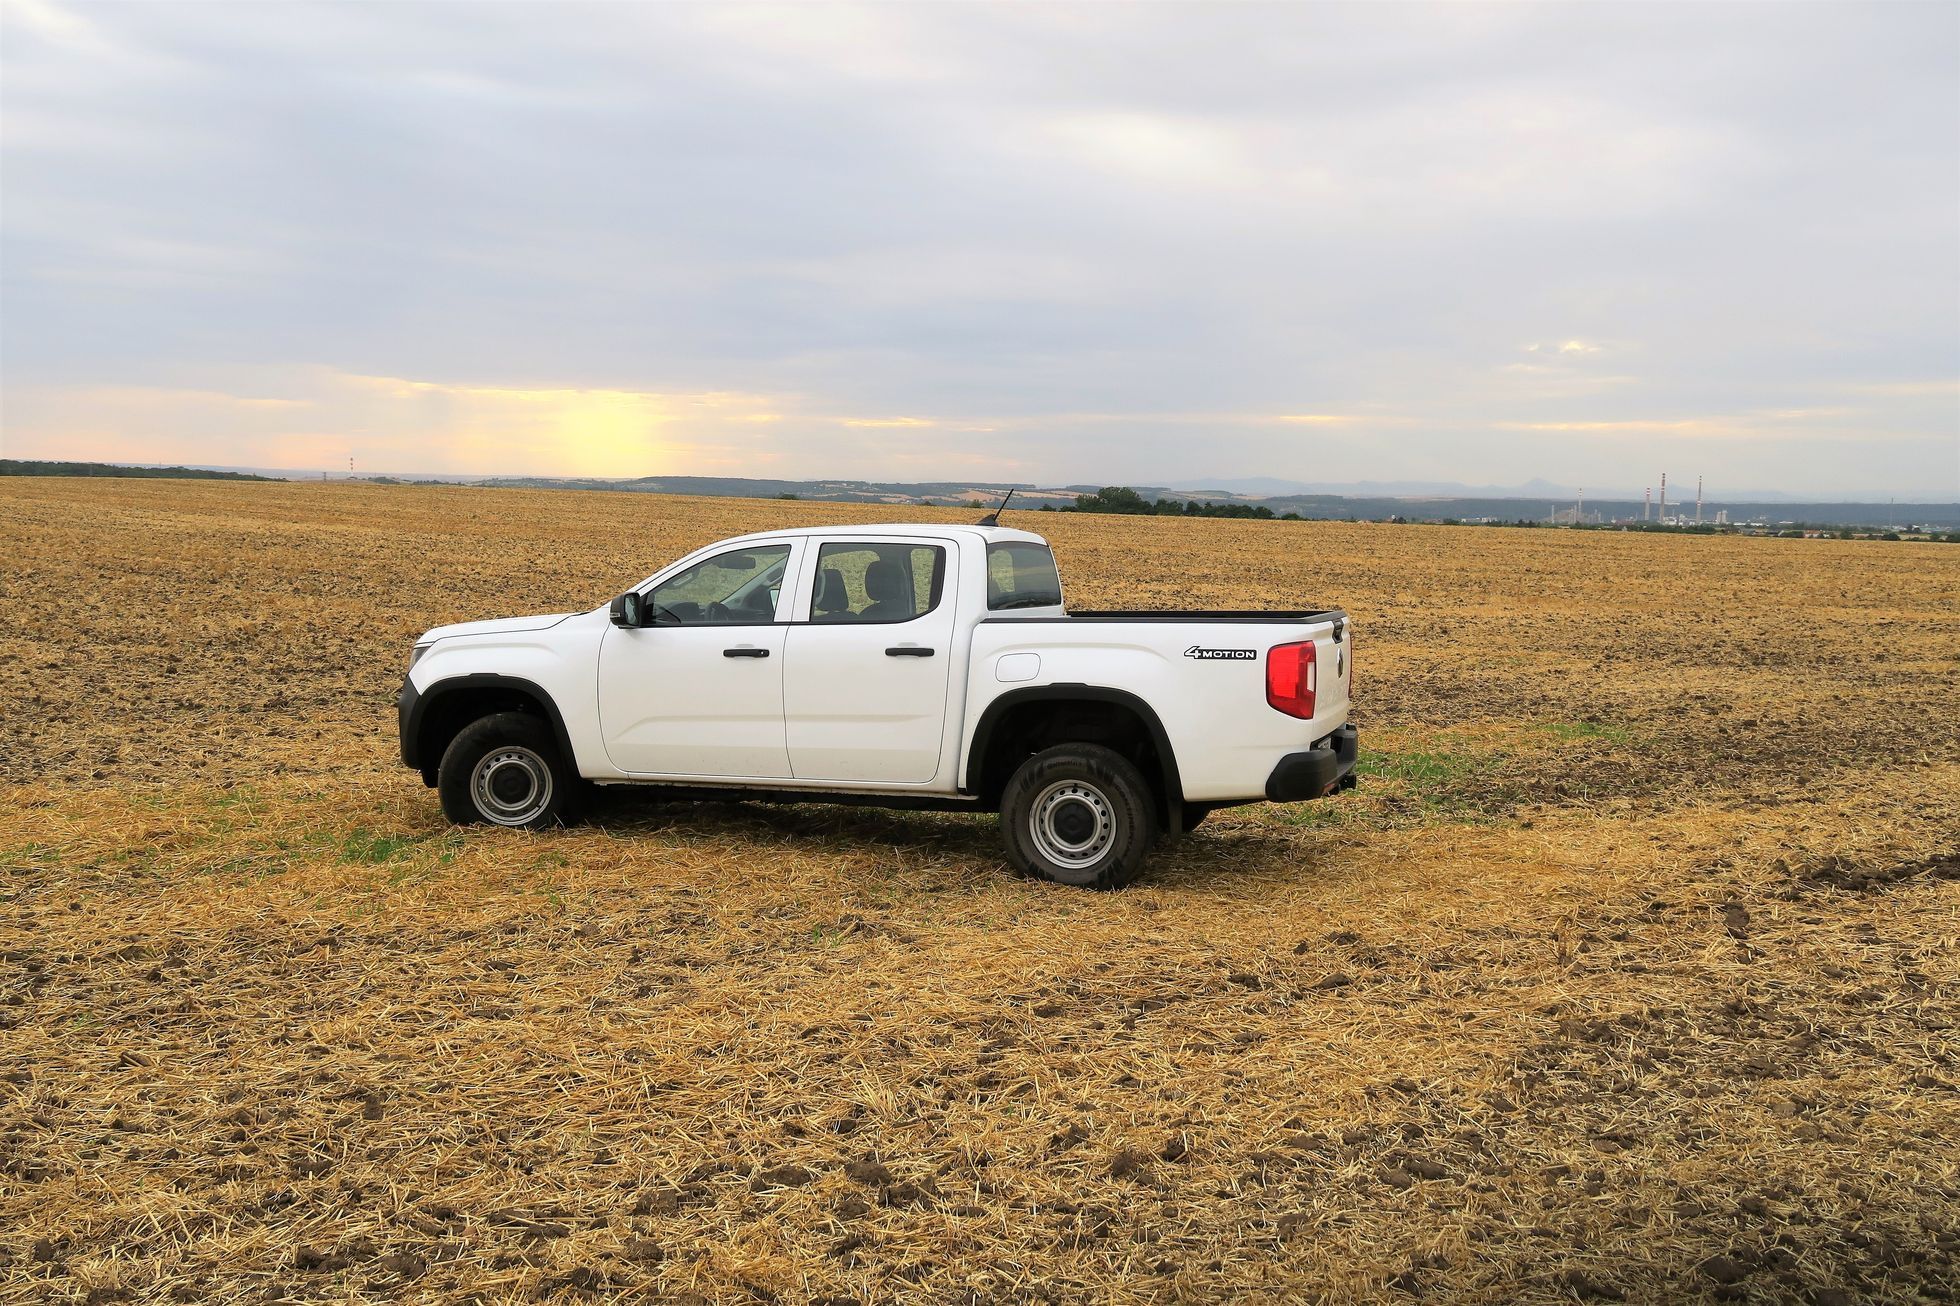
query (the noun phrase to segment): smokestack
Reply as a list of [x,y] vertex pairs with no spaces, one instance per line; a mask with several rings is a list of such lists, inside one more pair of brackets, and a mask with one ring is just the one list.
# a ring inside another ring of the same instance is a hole
[[1578,500],[1575,518],[1575,524],[1582,524],[1584,515],[1583,512],[1583,487],[1578,492]]
[[1666,514],[1666,506],[1667,478],[1664,471],[1661,477],[1659,511],[1660,520],[1665,524]]
[[1642,523],[1650,521],[1653,496],[1652,487],[1645,487]]
[[1698,475],[1697,482],[1696,510],[1695,519],[1697,525],[1702,524],[1702,500],[1703,478]]

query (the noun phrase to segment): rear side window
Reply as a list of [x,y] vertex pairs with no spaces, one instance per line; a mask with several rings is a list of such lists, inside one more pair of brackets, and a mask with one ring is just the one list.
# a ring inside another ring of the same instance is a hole
[[1059,575],[1050,549],[1046,545],[1016,541],[988,545],[988,608],[995,611],[1061,605],[1062,599]]
[[826,543],[820,548],[810,618],[813,623],[867,623],[908,621],[933,611],[940,602],[944,579],[944,549],[934,546],[885,543]]

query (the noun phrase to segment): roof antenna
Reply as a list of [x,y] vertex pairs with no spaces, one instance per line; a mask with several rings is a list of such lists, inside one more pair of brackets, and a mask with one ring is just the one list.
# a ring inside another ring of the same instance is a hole
[[999,515],[1005,510],[1015,493],[1014,489],[1010,488],[999,506],[991,513],[980,521],[979,525],[985,527],[994,527],[999,525]]

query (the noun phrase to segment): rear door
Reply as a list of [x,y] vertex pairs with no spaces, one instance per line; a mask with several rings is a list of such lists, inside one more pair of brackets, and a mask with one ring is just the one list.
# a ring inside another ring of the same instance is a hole
[[795,779],[908,785],[932,782],[939,768],[955,624],[957,552],[946,541],[896,538],[813,542],[817,550],[803,611],[789,630],[784,667],[784,702],[790,764]]

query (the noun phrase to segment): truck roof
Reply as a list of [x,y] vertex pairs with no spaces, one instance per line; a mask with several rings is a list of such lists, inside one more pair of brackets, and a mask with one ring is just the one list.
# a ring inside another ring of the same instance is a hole
[[951,523],[900,523],[867,523],[827,526],[793,527],[732,537],[723,543],[793,537],[846,538],[897,534],[944,538],[979,536],[989,544],[1015,541],[1046,544],[1045,539],[1034,533],[1009,527]]

